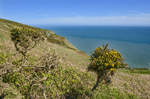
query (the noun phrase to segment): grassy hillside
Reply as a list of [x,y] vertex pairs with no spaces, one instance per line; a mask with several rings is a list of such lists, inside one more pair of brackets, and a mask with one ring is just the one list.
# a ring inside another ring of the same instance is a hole
[[57,35],[51,31],[34,27],[30,26],[15,22],[9,20],[1,19],[0,20],[0,45],[2,49],[7,51],[7,50],[11,49],[13,53],[14,52],[15,54],[15,50],[14,45],[11,40],[10,35],[10,30],[13,28],[19,28],[23,27],[28,29],[32,29],[38,32],[42,32],[46,36],[47,40],[41,43],[37,48],[33,49],[33,51],[29,53],[31,53],[35,55],[33,56],[37,56],[43,53],[47,53],[44,51],[48,51],[49,49],[53,49],[57,51],[57,53],[61,55],[61,56],[65,58],[62,59],[66,59],[65,64],[69,64],[73,65],[75,63],[80,65],[81,66],[82,64],[86,64],[88,62],[83,62],[81,61],[81,63],[77,63],[80,59],[80,55],[82,59],[87,61],[88,59],[88,57],[84,52],[80,51],[77,49],[68,41],[63,37]]
[[[30,56],[28,58],[30,59],[28,60],[30,65],[36,65],[40,64],[40,62],[39,58],[44,55],[50,51],[55,51],[57,55],[57,56],[61,57],[59,59],[60,64],[63,68],[56,70],[55,79],[59,79],[57,84],[61,83],[63,85],[61,86],[57,88],[53,87],[51,88],[55,88],[52,90],[53,95],[56,94],[65,94],[63,93],[61,92],[66,92],[67,94],[66,99],[75,99],[76,95],[74,93],[81,93],[84,95],[80,95],[79,99],[88,99],[90,98],[97,99],[149,99],[150,97],[150,70],[146,69],[121,69],[117,70],[115,76],[114,76],[111,84],[107,86],[106,85],[102,85],[96,90],[92,96],[90,96],[90,92],[91,93],[89,89],[95,84],[96,80],[96,76],[94,73],[90,72],[87,71],[87,67],[89,63],[89,56],[84,53],[85,52],[80,51],[77,49],[63,37],[57,35],[51,31],[34,27],[15,22],[3,19],[0,19],[0,96],[6,95],[5,96],[6,99],[20,99],[24,97],[23,93],[20,87],[9,80],[13,74],[9,73],[11,74],[10,77],[6,75],[7,80],[4,81],[3,77],[2,75],[8,71],[4,71],[5,69],[9,71],[13,68],[14,64],[16,64],[21,56],[18,54],[10,37],[10,30],[14,28],[21,28],[23,27],[27,29],[31,29],[37,32],[43,33],[44,34],[46,39],[42,42],[41,42],[27,54]],[[71,77],[72,77],[71,81],[71,83],[73,78],[78,81],[76,81],[70,85],[67,85],[70,80],[67,80],[66,83],[62,83],[61,77],[65,79]],[[26,70],[31,70],[31,72],[27,72],[29,74],[36,71],[31,67],[29,68],[23,68]],[[16,79],[20,77],[21,76],[24,80],[22,81],[27,83],[29,82],[19,74],[16,75],[18,75]],[[69,93],[66,88],[62,88],[63,86],[69,88]],[[22,74],[27,75],[26,72],[21,72],[23,73]],[[87,97],[84,93],[88,93]],[[59,98],[61,98],[56,95],[55,97]],[[69,96],[67,96],[71,94],[73,97]],[[43,75],[47,75],[45,72]],[[53,80],[49,82],[49,83],[53,82]],[[81,88],[80,90],[75,88]],[[70,93],[70,90],[71,90],[72,93]],[[82,85],[80,86],[76,86],[78,85]],[[39,92],[35,92],[36,94]],[[62,98],[64,99],[64,97],[60,97]],[[81,79],[81,82],[77,82],[80,81]]]

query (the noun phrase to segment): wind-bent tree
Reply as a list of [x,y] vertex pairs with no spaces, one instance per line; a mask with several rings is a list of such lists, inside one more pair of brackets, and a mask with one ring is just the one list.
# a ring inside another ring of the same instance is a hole
[[25,57],[28,51],[35,47],[38,43],[39,42],[44,39],[43,34],[39,32],[35,31],[31,29],[21,28],[14,28],[16,29],[12,29],[11,32],[11,38],[14,43],[16,50],[20,53]]
[[115,75],[114,74],[115,69],[122,67],[126,66],[125,65],[123,62],[123,59],[121,54],[117,51],[113,49],[109,49],[108,46],[108,44],[107,44],[104,46],[100,47],[96,48],[96,49],[92,54],[90,59],[91,63],[89,65],[88,70],[93,71],[97,74],[97,81],[95,85],[92,89],[92,91],[95,90],[99,83],[101,83],[103,81],[106,83],[110,83],[111,81],[111,76]]

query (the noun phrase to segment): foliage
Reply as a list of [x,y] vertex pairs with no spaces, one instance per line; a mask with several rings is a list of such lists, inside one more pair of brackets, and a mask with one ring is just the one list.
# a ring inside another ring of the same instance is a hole
[[75,69],[71,68],[63,68],[60,66],[59,65],[59,58],[56,54],[54,50],[54,52],[51,51],[50,53],[47,53],[38,59],[41,60],[35,64],[30,64],[28,58],[26,63],[24,63],[22,59],[17,60],[13,61],[12,65],[14,65],[13,68],[6,73],[2,75],[3,81],[3,82],[11,84],[23,95],[25,99],[31,98],[34,99],[48,98],[52,99],[59,98],[70,98],[85,97],[83,96],[89,93],[89,92],[87,84],[90,77],[87,73],[81,73]]
[[76,50],[76,48],[75,48],[70,44],[68,42],[65,38],[58,35],[57,35],[51,31],[49,30],[43,29],[36,27],[34,27],[27,25],[12,21],[4,19],[0,19],[0,27],[2,31],[0,34],[0,37],[5,37],[0,39],[4,39],[9,38],[8,35],[5,35],[10,33],[11,32],[9,31],[15,28],[19,29],[23,29],[22,28],[29,30],[36,31],[38,33],[42,33],[44,35],[45,39],[47,39],[48,42],[55,43],[62,46],[66,47],[73,50]]
[[51,51],[47,53],[40,58],[40,63],[42,67],[43,65],[46,69],[47,70],[53,69],[57,67],[59,64],[59,58],[56,54],[55,51]]
[[[91,56],[91,62],[88,69],[94,71],[98,75],[97,82],[101,84],[94,92],[88,89],[94,85],[95,79],[95,75],[90,75],[90,72],[85,72],[83,68],[81,69],[82,71],[69,67],[65,68],[59,64],[59,57],[55,53],[49,52],[44,54],[42,53],[36,56],[31,56],[27,54],[29,50],[33,48],[41,41],[46,38],[49,42],[58,44],[70,49],[78,51],[72,47],[67,43],[66,39],[55,34],[47,30],[32,27],[18,23],[6,20],[0,19],[1,24],[5,26],[1,27],[4,32],[1,32],[0,37],[6,37],[3,39],[9,38],[6,33],[10,34],[8,33],[11,28],[11,38],[14,43],[17,47],[16,50],[27,58],[26,62],[22,59],[20,54],[14,53],[10,49],[12,57],[7,58],[10,54],[2,53],[0,52],[0,84],[5,82],[6,86],[13,90],[3,90],[6,88],[0,86],[0,90],[2,89],[3,91],[0,94],[0,98],[2,97],[8,99],[12,98],[16,98],[21,93],[25,99],[65,99],[121,99],[119,98],[128,99],[137,99],[137,97],[121,89],[111,87],[99,82],[107,83],[111,81],[110,76],[114,74],[115,69],[119,68],[124,66],[123,60],[121,54],[115,50],[111,49],[108,49],[108,44],[107,46],[99,47],[95,50]],[[128,71],[136,73],[148,74],[150,70],[126,70]],[[73,63],[79,62],[83,57],[78,56],[77,54],[76,58],[78,59],[74,62],[72,58],[69,62],[66,58],[66,63],[72,62]],[[67,54],[59,54],[62,55],[66,55],[66,57],[75,57],[70,54],[69,50],[66,50]],[[145,92],[140,92],[144,95],[147,94],[146,90]],[[37,52],[41,51],[40,49],[36,49]],[[63,52],[65,49],[59,49]],[[77,52],[81,54],[79,55],[84,54],[81,52]],[[85,65],[80,61],[81,65]],[[42,57],[38,56],[42,54]],[[87,63],[87,60],[83,60]],[[7,67],[2,69],[1,67]],[[4,81],[2,83],[1,79]],[[4,70],[4,73],[1,72]],[[5,32],[4,30],[5,27]],[[46,51],[48,50],[43,50]],[[130,86],[133,87],[135,86]]]
[[25,98],[33,98],[40,99],[45,97],[49,99],[50,98],[54,99],[59,98],[67,98],[65,97],[73,98],[82,97],[85,93],[85,95],[88,94],[88,88],[86,85],[88,84],[86,84],[89,77],[90,76],[85,73],[81,73],[76,70],[71,68],[67,69],[63,69],[62,67],[58,67],[58,68],[53,70],[48,73],[38,69],[38,71],[37,72],[37,68],[28,68],[26,67],[20,71],[9,73],[3,76],[3,81],[8,83],[12,83],[19,91],[20,89],[21,94],[25,96]]
[[[0,88],[0,99],[16,99],[17,95],[14,91],[15,90],[12,90],[8,88],[2,88],[2,91]],[[0,87],[1,89],[1,85]]]
[[95,86],[94,86],[92,90],[95,90],[98,85],[98,83],[102,82],[104,79],[105,83],[110,83],[111,80],[110,75],[111,77],[114,73],[115,69],[119,68],[124,66],[122,55],[117,51],[113,49],[109,49],[108,46],[108,44],[107,44],[104,46],[100,47],[96,48],[96,49],[91,56],[91,59],[90,57],[91,62],[88,68],[88,70],[94,71],[97,75],[97,82]]
[[6,62],[7,61],[7,57],[9,57],[4,53],[0,52],[0,65]]
[[11,32],[11,38],[14,43],[16,50],[24,56],[26,55],[27,51],[28,51],[35,47],[38,43],[39,42],[43,40],[44,39],[42,34],[38,32],[31,29],[21,28],[14,28],[16,29],[12,29]]

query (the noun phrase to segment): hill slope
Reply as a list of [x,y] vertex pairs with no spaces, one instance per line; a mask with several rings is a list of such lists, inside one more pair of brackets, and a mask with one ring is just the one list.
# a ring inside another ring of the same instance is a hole
[[[7,61],[11,61],[11,58],[17,59],[20,56],[11,56],[17,53],[14,46],[13,42],[11,41],[10,34],[10,30],[13,28],[20,28],[22,27],[32,29],[38,32],[41,32],[46,35],[46,40],[42,42],[35,48],[28,53],[28,54],[34,56],[29,58],[32,64],[39,61],[38,58],[42,55],[49,52],[50,48],[51,49],[55,50],[57,55],[60,56],[60,64],[65,67],[71,67],[75,68],[80,72],[86,72],[87,66],[89,63],[89,56],[82,52],[77,49],[63,37],[57,35],[51,31],[34,27],[33,27],[15,22],[3,19],[0,19],[0,55],[3,56],[10,57]],[[130,99],[134,98],[132,94],[136,96],[136,98],[146,99],[150,98],[150,72],[149,70],[139,70],[133,69],[135,70],[125,69],[119,69],[113,78],[113,82],[108,86],[111,88],[115,88],[124,94],[129,96]],[[15,98],[21,99],[21,95],[19,91],[17,91],[14,87],[9,84],[3,82],[1,76],[0,79],[0,96],[5,89],[6,91],[7,89],[8,97],[13,97],[13,95],[8,96],[11,94],[17,94],[19,95]],[[116,91],[112,91],[108,90],[101,91],[97,91],[98,94],[103,94],[99,96],[99,97],[103,96],[107,99],[108,97],[111,98],[116,99],[114,98],[119,97]],[[93,83],[96,79],[96,75],[90,72],[87,73],[91,75],[92,75]],[[1,68],[13,68],[11,67],[6,66],[4,67],[0,67],[0,75],[2,74]],[[98,96],[97,95],[97,99],[99,99]],[[130,96],[131,93],[131,98]]]
[[[88,54],[87,56],[84,52],[80,51],[77,49],[68,41],[63,37],[57,35],[51,31],[34,27],[26,25],[12,21],[3,19],[0,19],[0,44],[1,48],[5,48],[2,50],[6,49],[4,50],[6,51],[10,49],[13,51],[11,52],[15,52],[15,49],[10,37],[10,30],[13,28],[19,28],[23,27],[29,29],[27,28],[35,30],[38,32],[41,32],[46,35],[47,39],[46,41],[42,42],[42,44],[40,44],[37,48],[33,49],[33,51],[29,52],[35,55],[36,56],[43,53],[47,53],[44,51],[48,51],[50,49],[54,49],[59,54],[63,57],[65,57],[62,59],[66,59],[65,64],[69,64],[73,65],[73,64],[77,65],[77,64],[80,65],[79,68],[82,64],[86,64],[88,62],[82,62],[81,59],[88,61]],[[78,64],[78,63],[80,60],[81,62]]]

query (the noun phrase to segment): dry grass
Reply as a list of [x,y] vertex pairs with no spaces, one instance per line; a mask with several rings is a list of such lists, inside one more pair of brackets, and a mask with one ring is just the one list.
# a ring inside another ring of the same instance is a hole
[[133,74],[135,73],[131,74],[122,72],[117,72],[113,78],[113,82],[112,80],[113,84],[112,82],[113,87],[115,87],[121,90],[121,91],[130,93],[134,94],[140,98],[141,99],[150,99],[150,75],[148,74]]
[[[56,52],[56,53],[60,58],[61,65],[65,66],[66,68],[67,66],[69,67],[71,66],[80,70],[81,71],[86,71],[87,67],[87,66],[89,63],[89,56],[84,53],[80,52],[81,51],[71,49],[64,46],[59,46],[61,45],[53,43],[45,41],[40,43],[39,46],[38,46],[29,52],[28,54],[32,56],[34,62],[38,62],[38,58],[49,51],[50,49],[54,49]],[[150,74],[146,74],[130,73],[121,71],[117,71],[114,77],[112,82],[113,82],[110,86],[117,88],[124,92],[128,92],[134,94],[138,97],[142,99],[150,99]],[[4,24],[5,23],[0,23],[0,52],[15,54],[16,52],[13,44],[10,39],[9,26],[10,23]],[[14,90],[14,89],[7,84],[2,83],[1,79],[0,82],[0,91],[4,91],[1,89],[7,89],[15,91]],[[73,46],[66,40],[67,44],[70,46]],[[96,80],[96,76],[94,74],[93,76]],[[12,58],[17,58],[17,56]],[[20,96],[17,98],[20,99]],[[16,91],[14,92],[18,94]],[[75,48],[74,46],[73,48]]]

